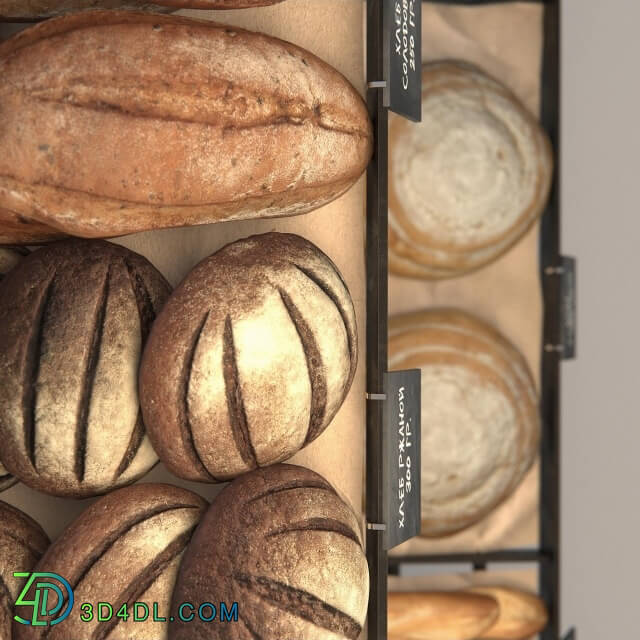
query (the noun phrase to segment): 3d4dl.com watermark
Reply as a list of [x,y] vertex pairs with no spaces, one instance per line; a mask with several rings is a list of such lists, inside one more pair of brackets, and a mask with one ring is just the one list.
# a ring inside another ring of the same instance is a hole
[[[30,620],[15,614],[14,619],[21,624],[35,626],[52,626],[60,623],[70,616],[75,602],[73,589],[67,580],[58,574],[42,572],[14,572],[14,579],[27,579],[15,603],[16,607],[31,608]],[[80,620],[88,623],[93,621],[106,622],[115,617],[125,621],[130,619],[134,622],[146,622],[150,617],[153,622],[166,622],[168,617],[160,615],[158,602],[151,603],[151,609],[146,602],[123,603],[118,607],[109,602],[85,603],[79,604]],[[177,619],[183,622],[190,622],[197,619],[206,622],[212,622],[217,619],[221,622],[238,622],[238,605],[236,601],[230,606],[222,601],[217,608],[213,603],[206,602],[196,605],[186,602],[177,607]],[[174,616],[170,615],[168,619],[173,622]]]

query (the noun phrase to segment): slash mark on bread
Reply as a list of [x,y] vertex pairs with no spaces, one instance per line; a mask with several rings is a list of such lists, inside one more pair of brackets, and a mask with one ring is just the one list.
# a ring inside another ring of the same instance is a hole
[[232,578],[241,586],[280,610],[310,622],[337,635],[341,635],[351,640],[356,640],[362,631],[361,625],[351,617],[308,592],[290,586],[267,577],[235,573]]
[[325,532],[334,533],[345,537],[354,542],[359,546],[361,546],[360,540],[352,528],[340,521],[332,518],[316,517],[318,518],[311,518],[287,524],[272,531],[266,534],[267,538],[273,537],[293,532],[312,531]]
[[52,299],[56,274],[55,269],[51,274],[42,292],[33,322],[34,328],[29,337],[26,350],[23,380],[22,408],[24,425],[24,439],[25,449],[33,467],[37,471],[35,451],[36,431],[36,421],[37,381],[38,381],[44,331],[48,316],[50,304]]
[[317,489],[327,491],[336,494],[335,490],[330,486],[328,482],[324,482],[320,480],[310,480],[294,480],[269,489],[251,498],[246,504],[248,505],[273,495],[284,492],[300,489]]
[[295,327],[301,342],[306,361],[307,368],[311,389],[311,402],[310,419],[305,444],[314,440],[322,431],[326,409],[327,394],[326,372],[318,345],[312,330],[291,298],[282,288],[278,288],[281,299]]
[[257,457],[251,440],[248,423],[239,376],[233,333],[232,321],[230,315],[226,315],[223,338],[223,371],[229,417],[234,440],[239,454],[251,470],[258,467]]
[[107,306],[109,297],[111,272],[112,264],[108,264],[99,300],[97,305],[91,340],[85,366],[81,389],[76,431],[74,472],[79,484],[84,481],[86,466],[87,433],[92,393],[96,375],[105,323]]

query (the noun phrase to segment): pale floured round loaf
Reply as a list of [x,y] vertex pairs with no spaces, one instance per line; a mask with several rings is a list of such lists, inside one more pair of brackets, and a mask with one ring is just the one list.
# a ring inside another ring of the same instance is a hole
[[[75,603],[93,603],[94,615],[90,622],[82,622],[80,614],[86,610],[74,610],[70,616],[55,626],[29,626],[13,623],[13,640],[69,640],[75,638],[91,638],[95,640],[166,640],[168,623],[153,620],[153,609],[161,617],[169,618],[172,593],[184,551],[207,505],[206,501],[191,491],[164,484],[141,484],[117,490],[101,498],[84,511],[49,548],[34,570],[55,573],[66,579],[73,590]],[[136,601],[146,603],[150,610],[148,619],[142,623],[133,621],[133,606]],[[98,601],[112,604],[114,615],[109,621],[98,622],[96,609]],[[125,621],[114,614],[126,603],[131,617]],[[16,607],[16,614],[26,617],[21,611],[21,607]]]
[[540,632],[546,627],[548,620],[548,613],[544,602],[537,596],[516,589],[492,586],[473,587],[469,592],[485,595],[494,598],[499,604],[499,615],[494,624],[476,637],[480,640],[525,640]]
[[67,240],[38,250],[23,259],[0,284],[0,437],[2,462],[8,471],[33,488],[56,495],[79,497],[100,494],[138,479],[158,461],[145,432],[138,398],[137,379],[141,353],[153,320],[171,291],[161,274],[143,257],[123,247],[101,241]]
[[540,433],[538,401],[534,380],[522,355],[500,333],[478,318],[454,309],[436,309],[397,316],[390,320],[390,365],[392,369],[420,368],[422,372],[422,523],[421,534],[428,537],[448,535],[467,527],[484,517],[516,488],[536,456]]
[[475,640],[496,622],[499,612],[499,606],[493,597],[477,594],[454,592],[437,592],[392,592],[388,594],[388,640]]
[[166,11],[174,9],[186,8],[201,9],[226,9],[249,8],[271,5],[281,2],[283,0],[155,0],[155,2],[148,2],[144,0],[64,0],[60,1],[52,0],[0,0],[0,17],[11,18],[47,18],[74,11],[97,9],[116,9]]
[[252,471],[238,478],[220,493],[201,521],[185,554],[177,579],[173,599],[174,607],[184,602],[207,602],[213,593],[229,602],[238,602],[238,622],[216,626],[217,633],[211,632],[212,624],[196,620],[183,624],[176,618],[170,625],[169,640],[190,640],[222,637],[226,640],[357,640],[362,632],[367,610],[369,586],[368,566],[363,547],[363,537],[357,517],[326,480],[311,470],[301,467],[282,464]]
[[23,583],[12,574],[15,572],[30,572],[49,546],[49,539],[40,526],[27,515],[14,507],[0,500],[0,640],[12,640],[11,630],[13,615],[13,606],[21,590]]
[[[19,248],[7,248],[0,247],[0,282],[7,273],[17,265],[22,258],[29,251]],[[0,461],[0,492],[5,490],[14,485],[17,481],[4,467]],[[0,459],[3,457],[0,452]],[[3,446],[0,443],[0,448]]]
[[390,119],[389,234],[389,266],[393,272],[403,276],[431,279],[450,278],[472,271],[494,260],[517,242],[541,214],[548,198],[552,178],[553,158],[548,138],[538,123],[509,89],[469,64],[456,62],[440,62],[423,65],[422,122],[417,125],[397,116]]
[[224,481],[254,468],[283,461],[317,438],[333,419],[348,393],[357,366],[357,340],[355,310],[347,287],[333,262],[313,244],[296,234],[269,233],[233,242],[197,265],[173,293],[154,324],[142,360],[140,372],[140,396],[145,421],[153,446],[166,466],[177,476],[204,482]]

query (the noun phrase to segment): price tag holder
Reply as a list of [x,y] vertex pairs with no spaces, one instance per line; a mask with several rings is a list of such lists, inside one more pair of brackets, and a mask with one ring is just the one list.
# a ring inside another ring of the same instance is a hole
[[385,34],[389,49],[387,60],[387,76],[388,80],[387,97],[388,106],[392,111],[413,121],[421,122],[422,76],[422,39],[421,35],[422,23],[422,0],[384,0],[386,13],[385,18]]
[[390,549],[419,534],[421,522],[421,488],[420,484],[421,456],[421,371],[416,369],[390,372],[386,373],[386,416],[388,464],[386,476],[389,480],[388,489],[385,546]]

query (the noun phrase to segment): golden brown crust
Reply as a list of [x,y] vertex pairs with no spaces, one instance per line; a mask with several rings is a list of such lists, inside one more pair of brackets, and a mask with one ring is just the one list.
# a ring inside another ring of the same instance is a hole
[[203,482],[226,480],[253,468],[285,460],[319,436],[332,420],[350,389],[357,365],[357,335],[355,313],[349,291],[334,263],[312,243],[294,234],[269,233],[233,242],[197,265],[173,293],[154,325],[140,367],[140,395],[145,421],[156,452],[171,471],[180,477]]
[[28,219],[7,209],[0,208],[0,245],[36,245],[53,241],[62,238],[65,234],[49,227],[37,221]]
[[363,100],[342,75],[314,55],[294,45],[268,36],[186,17],[116,11],[80,13],[49,21],[20,33],[0,45],[0,101],[6,125],[0,134],[0,207],[63,232],[89,237],[106,237],[162,227],[200,224],[232,219],[294,215],[320,207],[345,192],[364,171],[372,151],[372,129]]
[[171,288],[161,275],[146,259],[125,248],[102,241],[68,240],[34,251],[6,276],[0,289],[0,437],[5,446],[1,452],[5,467],[29,486],[48,493],[78,497],[99,494],[137,479],[151,468],[157,459],[145,434],[137,393],[137,375],[141,351],[155,316],[168,296]]
[[30,572],[49,546],[49,539],[41,527],[32,519],[24,513],[7,503],[0,501],[0,638],[8,640],[12,639],[11,632],[11,624],[13,617],[13,605],[20,592],[20,581],[13,576],[13,572]]
[[[116,611],[126,602],[130,608],[135,601],[147,602],[158,601],[158,615],[164,615],[168,610],[178,564],[195,527],[207,507],[206,501],[190,491],[165,484],[140,484],[115,491],[101,498],[84,511],[51,546],[34,570],[55,573],[65,578],[72,587],[77,602],[110,602]],[[73,615],[57,627],[29,627],[15,623],[13,630],[15,640],[66,640],[71,637],[106,638],[121,621],[119,617],[109,622],[81,622],[80,616]],[[131,623],[131,635],[114,635],[109,637],[134,637],[141,640],[165,640],[167,624],[153,624],[150,620],[144,623]]]
[[539,597],[519,590],[509,588],[489,586],[485,587],[476,587],[470,590],[474,593],[487,595],[495,599],[499,606],[499,615],[495,624],[477,636],[481,640],[525,640],[540,632],[546,627],[548,620],[548,614],[545,604]]
[[[511,212],[512,219],[505,231],[494,233],[487,237],[477,234],[466,239],[458,236],[454,241],[438,228],[422,229],[416,219],[418,212],[406,209],[403,203],[402,187],[397,182],[391,169],[389,184],[390,223],[389,236],[389,265],[391,270],[401,276],[434,280],[456,277],[476,270],[495,260],[509,250],[531,227],[542,213],[550,190],[553,165],[553,154],[549,139],[536,120],[509,89],[471,64],[455,61],[445,61],[423,65],[423,94],[432,101],[440,96],[448,102],[451,111],[457,108],[468,109],[470,113],[486,110],[488,120],[495,119],[495,123],[487,125],[499,132],[496,122],[506,129],[512,126],[521,131],[531,148],[526,150],[532,157],[535,175],[530,178],[533,182],[533,196],[518,210]],[[412,131],[419,136],[420,125],[413,125],[400,118],[392,118],[390,125],[390,144],[392,151],[395,143],[398,153],[402,152],[401,139]],[[494,98],[512,111],[513,122],[499,120],[501,115],[490,110],[487,95]],[[458,210],[469,206],[469,199],[462,194],[455,204]],[[477,167],[469,170],[471,176],[481,172]],[[462,185],[467,176],[461,175],[456,177]],[[458,91],[465,101],[455,102]],[[502,153],[499,142],[495,142],[498,154]],[[470,108],[468,103],[473,100],[478,103]],[[455,169],[462,174],[466,167]],[[448,131],[440,132],[443,139]],[[525,154],[524,148],[516,151]],[[456,222],[461,225],[464,217]],[[438,167],[438,171],[444,171],[444,167]]]
[[[368,570],[359,523],[353,511],[342,501],[324,478],[307,469],[290,465],[274,465],[239,477],[223,490],[206,513],[189,546],[180,569],[172,604],[205,601],[210,593],[225,594],[226,601],[239,603],[239,622],[226,627],[224,636],[230,640],[244,640],[248,638],[303,638],[307,640],[356,639],[362,631],[368,602]],[[209,625],[197,620],[183,625],[176,619],[170,626],[169,640],[190,640],[208,635]]]
[[[437,386],[440,398],[422,412],[439,411],[430,432],[423,433],[424,442],[430,443],[424,456],[432,456],[429,471],[429,491],[423,491],[423,515],[421,536],[438,537],[457,532],[480,520],[515,490],[536,456],[540,433],[538,399],[534,381],[524,357],[503,335],[479,318],[456,309],[445,308],[404,314],[391,318],[389,325],[389,347],[391,368],[419,368],[423,370],[423,394],[429,392],[424,385]],[[438,435],[443,429],[449,434],[444,441]],[[446,440],[447,451],[435,451]],[[488,445],[495,440],[495,448]]]
[[499,614],[498,604],[492,597],[475,594],[456,592],[393,592],[388,594],[388,640],[475,640],[495,623]]

